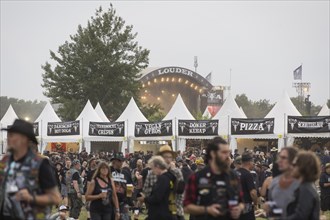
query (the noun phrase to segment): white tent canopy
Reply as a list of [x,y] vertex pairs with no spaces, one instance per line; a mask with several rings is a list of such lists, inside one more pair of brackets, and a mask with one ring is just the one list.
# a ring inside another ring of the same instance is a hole
[[328,104],[324,104],[322,108],[318,114],[318,116],[329,116],[330,114],[330,110],[327,105]]
[[99,102],[98,102],[95,108],[95,110],[99,117],[105,122],[109,122],[109,120],[105,114]]
[[18,118],[18,117],[13,108],[12,105],[10,105],[0,122],[2,128],[6,128],[7,126],[12,125],[16,118],[17,120]]
[[44,108],[43,110],[35,121],[35,122],[39,122],[39,136],[43,137],[47,136],[47,128],[48,122],[61,122],[60,118],[58,116],[55,112],[53,108],[49,102],[48,102]]
[[126,130],[128,137],[132,137],[134,136],[135,126],[135,122],[148,122],[147,118],[145,117],[138,107],[133,97],[132,97],[129,102],[125,109],[120,116],[116,121],[117,122],[125,121],[126,127],[128,127],[128,130]]
[[212,119],[219,120],[219,135],[228,135],[230,131],[229,129],[230,127],[230,118],[246,118],[245,114],[241,111],[231,94],[230,93],[222,106],[218,112]]
[[245,117],[246,118],[247,118],[246,114],[244,112],[243,108],[241,106],[240,109],[242,113]]
[[133,152],[134,146],[134,140],[129,138],[134,137],[135,133],[135,122],[148,122],[147,118],[145,117],[138,107],[133,97],[132,97],[129,102],[125,109],[120,116],[116,121],[117,122],[125,121],[125,131],[127,135],[124,136],[128,137],[127,141],[123,142],[121,151],[125,154],[125,149],[127,148],[129,152]]
[[286,131],[286,117],[290,115],[291,116],[301,116],[300,112],[297,109],[293,104],[289,96],[286,91],[285,91],[280,99],[266,116],[265,118],[275,118],[274,133],[276,135],[284,135]]
[[[0,122],[0,129],[2,128],[6,128],[10,125],[12,125],[16,118],[17,120],[18,118],[18,117],[13,108],[12,105],[10,105]],[[6,147],[5,141],[7,138],[7,132],[5,131],[1,131],[1,138],[3,145],[2,143],[1,148],[2,148],[0,154],[4,152],[3,151]]]
[[184,102],[180,94],[178,94],[177,98],[172,107],[165,117],[164,117],[163,121],[166,120],[174,120],[175,118],[179,120],[179,119],[184,120],[195,120],[195,119],[190,112],[184,103]]
[[202,116],[204,116],[202,117],[212,118],[212,116],[209,110],[208,111],[208,107],[206,107],[206,108]]

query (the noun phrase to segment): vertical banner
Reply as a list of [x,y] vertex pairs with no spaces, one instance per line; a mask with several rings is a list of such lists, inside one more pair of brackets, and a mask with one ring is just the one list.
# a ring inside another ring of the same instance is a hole
[[39,122],[35,122],[34,124],[33,122],[33,129],[35,136],[39,136]]
[[178,125],[179,132],[178,130],[179,137],[180,136],[211,136],[218,135],[218,120],[179,120]]

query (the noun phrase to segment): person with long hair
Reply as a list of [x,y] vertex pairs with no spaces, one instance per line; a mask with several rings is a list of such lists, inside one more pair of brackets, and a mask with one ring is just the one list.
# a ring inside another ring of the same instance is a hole
[[284,220],[320,220],[320,205],[319,196],[316,190],[314,183],[320,176],[320,162],[318,158],[315,154],[311,152],[306,152],[304,151],[299,153],[293,163],[294,168],[293,171],[293,176],[299,180],[300,184],[299,188],[295,191],[294,196],[294,201],[288,205],[287,211],[287,215]]
[[86,197],[86,201],[91,201],[90,208],[91,220],[112,220],[112,214],[115,208],[115,220],[119,220],[120,216],[119,211],[119,205],[117,195],[115,192],[115,186],[111,176],[110,168],[108,164],[104,161],[99,163],[97,168],[89,185],[88,185],[85,197]]

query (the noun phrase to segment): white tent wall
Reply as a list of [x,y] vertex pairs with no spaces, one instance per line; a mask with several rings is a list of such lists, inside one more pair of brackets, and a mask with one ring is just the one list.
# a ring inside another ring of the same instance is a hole
[[45,146],[43,143],[43,139],[47,138],[47,132],[48,122],[61,122],[60,118],[58,116],[55,112],[53,108],[50,103],[48,101],[46,105],[38,117],[35,121],[35,123],[40,123],[38,124],[39,128],[39,136],[37,137],[39,141],[39,145],[40,152],[43,152]]
[[95,108],[95,110],[99,117],[105,122],[109,122],[109,120],[105,114],[99,102],[98,102]]
[[[5,128],[6,128],[10,125],[12,125],[16,118],[17,120],[18,118],[18,117],[13,108],[10,104],[6,112],[0,121],[0,129]],[[5,151],[7,147],[7,132],[1,130],[1,138],[0,136],[1,144],[1,149],[0,153],[5,153]]]
[[134,152],[134,144],[135,126],[135,122],[148,122],[147,118],[145,117],[137,105],[133,97],[132,97],[129,102],[125,109],[116,121],[116,122],[125,121],[126,136],[126,140],[127,141],[123,142],[121,151],[124,153],[126,148],[127,149],[128,149],[130,153]]
[[322,107],[319,113],[318,112],[318,116],[329,116],[330,114],[330,110],[327,105],[326,102]]

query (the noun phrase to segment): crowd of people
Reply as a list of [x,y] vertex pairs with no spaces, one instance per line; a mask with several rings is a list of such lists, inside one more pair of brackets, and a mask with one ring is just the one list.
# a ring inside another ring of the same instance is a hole
[[[184,220],[188,214],[190,220],[219,220],[232,219],[251,220],[261,217],[271,219],[296,220],[319,220],[325,212],[330,210],[330,159],[329,152],[326,148],[317,153],[299,150],[294,147],[285,147],[279,150],[273,146],[269,151],[257,148],[253,150],[244,149],[241,154],[236,150],[232,153],[227,142],[219,136],[210,141],[204,149],[191,149],[185,152],[174,152],[170,145],[161,146],[158,152],[137,152],[125,155],[120,152],[108,152],[88,153],[84,150],[79,153],[57,152],[45,152],[42,156],[36,151],[37,141],[33,133],[33,125],[21,120],[16,120],[8,130],[8,152],[0,162],[0,204],[1,212],[0,219],[50,219],[57,220],[78,219],[84,206],[87,211],[87,219],[96,220],[120,220],[141,219],[141,212],[150,220]],[[51,213],[51,207],[58,209],[56,213]]]

